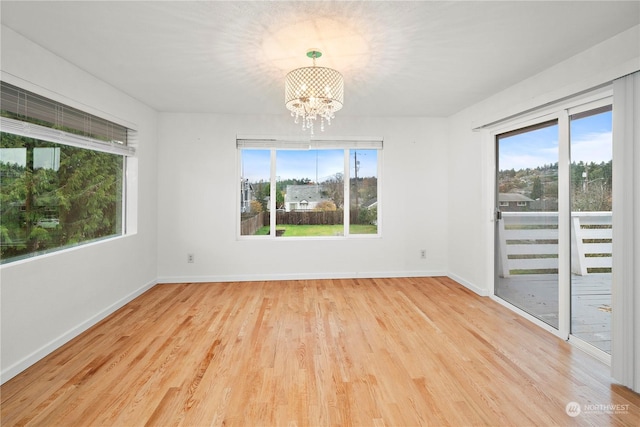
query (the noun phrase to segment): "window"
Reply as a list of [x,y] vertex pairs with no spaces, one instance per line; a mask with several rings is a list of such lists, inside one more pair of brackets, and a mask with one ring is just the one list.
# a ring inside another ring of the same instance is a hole
[[527,206],[527,202],[525,201],[519,201],[515,204],[519,207],[525,207]]
[[134,152],[127,144],[127,129],[123,127],[2,82],[1,113],[2,126],[0,150],[0,195],[1,199],[0,236],[0,262],[5,263],[113,236],[122,235],[125,229],[123,217],[124,207],[124,183],[126,158]]
[[[379,236],[379,154],[382,148],[382,141],[314,141],[315,147],[309,147],[309,143],[246,139],[238,139],[241,190],[240,205],[240,236],[300,237],[331,237],[357,235],[366,236]],[[244,189],[248,186],[254,189],[249,195]]]

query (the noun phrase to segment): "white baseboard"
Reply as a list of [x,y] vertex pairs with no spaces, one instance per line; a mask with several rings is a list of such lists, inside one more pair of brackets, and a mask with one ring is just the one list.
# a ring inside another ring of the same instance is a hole
[[327,272],[309,273],[290,273],[242,275],[199,276],[165,276],[157,278],[157,283],[195,283],[218,282],[236,282],[259,281],[296,280],[331,279],[362,278],[380,278],[403,277],[427,277],[446,276],[446,273],[439,271],[387,271],[383,272],[349,272],[331,273]]
[[0,372],[0,384],[2,384],[15,376],[66,343],[102,320],[145,292],[157,284],[157,280],[153,280],[104,309],[45,345]]
[[448,272],[447,276],[453,280],[457,282],[474,292],[481,296],[489,296],[490,294],[488,289],[483,288],[479,287],[465,279],[454,274]]

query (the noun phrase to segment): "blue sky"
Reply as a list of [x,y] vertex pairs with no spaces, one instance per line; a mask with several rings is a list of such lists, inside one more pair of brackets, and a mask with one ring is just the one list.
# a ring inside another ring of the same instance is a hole
[[[276,174],[280,180],[297,178],[298,179],[308,178],[312,181],[316,181],[316,175],[320,183],[328,178],[344,171],[344,150],[277,150]],[[261,180],[269,181],[270,167],[270,150],[250,150],[242,150],[242,158],[243,176],[253,182]],[[377,176],[377,150],[357,150],[360,165],[358,176],[363,177]],[[351,176],[353,172],[354,151],[351,151]]]
[[[534,168],[546,164],[552,164],[558,162],[558,127],[556,125],[501,139],[499,149],[499,170]],[[571,161],[589,163],[593,161],[597,163],[606,162],[612,159],[611,137],[612,138],[611,126],[612,114],[607,112],[571,121]]]

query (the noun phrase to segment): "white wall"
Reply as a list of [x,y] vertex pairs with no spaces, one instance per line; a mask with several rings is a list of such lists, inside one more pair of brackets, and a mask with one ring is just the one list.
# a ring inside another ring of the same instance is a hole
[[[160,282],[255,280],[290,278],[439,275],[446,272],[447,235],[447,190],[445,185],[447,156],[446,119],[380,118],[368,119],[338,116],[323,136],[380,136],[384,138],[381,202],[381,217],[382,237],[378,239],[349,239],[304,241],[281,238],[269,241],[239,240],[236,233],[239,184],[237,164],[236,134],[281,135],[305,135],[285,112],[279,117],[244,117],[208,114],[160,114],[159,133],[159,222],[158,270]],[[418,253],[422,247],[427,250],[427,260],[421,260]],[[195,263],[187,264],[187,252],[195,255]]]
[[570,58],[543,72],[458,113],[450,118],[448,135],[449,153],[447,181],[450,195],[457,195],[449,198],[448,265],[449,276],[482,294],[488,294],[492,288],[493,272],[493,223],[490,218],[494,195],[494,143],[487,135],[487,131],[473,131],[473,129],[577,94],[604,84],[640,68],[640,26],[636,26],[575,56]]
[[17,262],[0,266],[1,320],[1,374],[3,382],[33,363],[154,284],[157,276],[156,267],[157,226],[156,213],[157,193],[156,189],[157,165],[156,153],[157,115],[152,110],[3,26],[2,31],[2,79],[11,83],[87,110],[91,113],[131,123],[138,128],[137,155],[138,176],[133,176],[133,186],[139,196],[134,207],[138,213],[137,234],[59,252],[31,260]]

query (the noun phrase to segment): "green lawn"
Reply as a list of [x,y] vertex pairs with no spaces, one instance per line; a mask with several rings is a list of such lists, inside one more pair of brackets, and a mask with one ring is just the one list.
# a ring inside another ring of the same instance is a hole
[[[285,224],[276,226],[278,230],[285,230],[282,236],[285,237],[292,237],[325,236],[337,236],[342,235],[344,228],[342,224],[330,225],[293,225]],[[373,225],[350,225],[350,234],[377,234],[377,226]],[[269,227],[266,226],[259,229],[256,233],[256,235],[269,235]]]

